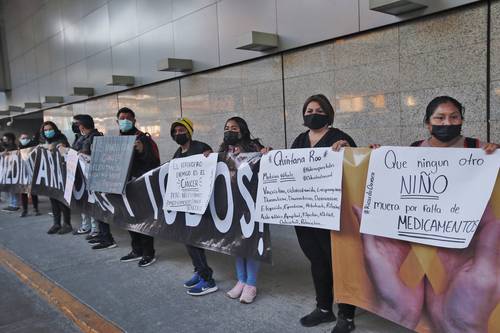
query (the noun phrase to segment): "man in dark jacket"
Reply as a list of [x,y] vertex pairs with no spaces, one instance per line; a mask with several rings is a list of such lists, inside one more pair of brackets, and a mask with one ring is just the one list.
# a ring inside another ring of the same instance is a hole
[[[136,120],[135,114],[131,109],[124,107],[119,110],[117,114],[117,121],[120,131],[120,135],[134,135],[136,138],[132,163],[130,170],[130,179],[137,178],[160,165],[159,152],[156,144],[152,139],[150,135],[142,132],[135,127]],[[140,260],[138,264],[141,268],[153,264],[156,260],[154,246],[154,238],[150,236],[131,231],[129,231],[132,240],[131,243],[132,251],[127,255],[119,259],[123,262],[127,262],[136,260]]]
[[[75,134],[75,140],[71,148],[75,150],[80,154],[91,155],[91,147],[95,136],[103,136],[95,127],[93,119],[90,115],[80,114],[73,117],[72,129]],[[81,223],[79,228],[72,233],[77,235],[90,233],[88,240],[97,237],[97,224],[93,218],[83,213],[81,215]],[[112,243],[112,238],[108,237],[108,240]]]
[[[3,135],[1,144],[5,152],[13,151],[18,149],[18,146],[16,144],[16,138],[15,134],[8,132]],[[2,211],[9,212],[15,212],[19,210],[19,206],[18,202],[19,196],[17,193],[9,193],[9,206],[5,207]]]

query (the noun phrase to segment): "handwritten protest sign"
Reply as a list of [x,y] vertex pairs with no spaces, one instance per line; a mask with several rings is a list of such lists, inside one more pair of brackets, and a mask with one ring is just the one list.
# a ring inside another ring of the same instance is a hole
[[89,187],[90,190],[108,193],[122,194],[127,181],[132,157],[134,150],[135,136],[108,136],[106,137],[98,136],[94,138],[92,146],[92,157],[90,166]]
[[467,248],[477,228],[492,192],[499,168],[500,154],[488,155],[481,149],[462,149],[383,147],[372,152],[368,172],[362,213],[361,232],[376,235],[436,246],[452,248]]
[[335,152],[330,148],[313,148],[309,149],[279,150],[272,151],[262,158],[260,167],[256,210],[258,214],[257,221],[274,224],[303,226],[335,230],[340,230],[340,213],[343,152]]
[[66,180],[65,184],[64,197],[69,206],[70,202],[71,204],[71,200],[74,182],[75,182],[75,175],[78,164],[79,159],[78,152],[70,148],[65,156],[67,172],[66,170]]
[[214,185],[217,163],[217,154],[211,154],[207,157],[201,154],[183,158],[174,159],[170,161],[168,179],[166,193],[166,199],[164,202],[164,209],[169,210],[199,214],[203,214],[208,206]]

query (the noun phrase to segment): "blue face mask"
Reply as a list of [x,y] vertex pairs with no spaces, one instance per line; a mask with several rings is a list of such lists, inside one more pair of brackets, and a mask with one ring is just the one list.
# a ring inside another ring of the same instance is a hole
[[121,119],[123,120],[118,120],[119,126],[120,131],[122,132],[126,132],[130,131],[133,127],[134,126],[133,122],[127,119]]
[[21,144],[21,145],[26,146],[31,140],[28,138],[24,138],[19,140]]
[[44,136],[49,139],[54,137],[55,135],[55,131],[53,130],[45,130],[44,132]]

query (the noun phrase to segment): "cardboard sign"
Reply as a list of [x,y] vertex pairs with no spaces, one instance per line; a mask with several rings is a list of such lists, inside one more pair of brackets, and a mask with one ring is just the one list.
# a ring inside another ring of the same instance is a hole
[[135,136],[99,136],[94,138],[92,146],[92,155],[90,167],[89,186],[89,190],[109,193],[122,194],[128,179],[129,171],[134,151],[134,144],[136,140]]

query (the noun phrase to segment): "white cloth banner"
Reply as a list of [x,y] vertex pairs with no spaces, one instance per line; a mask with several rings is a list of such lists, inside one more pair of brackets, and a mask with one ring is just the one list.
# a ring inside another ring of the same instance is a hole
[[343,151],[335,152],[330,147],[326,148],[314,148],[272,151],[261,157],[256,207],[259,222],[275,224],[301,226],[335,230],[340,230],[340,215]]
[[64,194],[64,198],[68,204],[71,204],[71,200],[75,178],[76,170],[78,165],[79,159],[78,152],[70,148],[65,155],[66,167],[66,180]]
[[200,214],[204,213],[209,203],[214,185],[217,163],[218,154],[213,153],[206,157],[202,154],[194,155],[189,157],[173,159],[170,161],[166,193],[166,197],[163,208],[166,210]]
[[451,248],[466,248],[474,235],[493,190],[500,164],[500,152],[488,156],[482,149],[404,147],[382,147],[371,152],[362,212],[361,233],[369,234],[435,246]]

